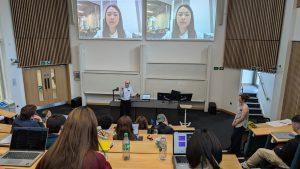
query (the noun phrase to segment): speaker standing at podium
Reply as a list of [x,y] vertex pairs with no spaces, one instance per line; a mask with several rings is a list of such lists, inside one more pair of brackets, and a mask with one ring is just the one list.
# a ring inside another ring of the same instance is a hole
[[131,97],[134,97],[134,93],[133,89],[130,84],[130,81],[126,80],[125,82],[125,86],[123,87],[121,87],[120,94],[121,103],[120,104],[120,117],[124,115],[127,115],[131,117],[131,112],[130,114],[131,106]]

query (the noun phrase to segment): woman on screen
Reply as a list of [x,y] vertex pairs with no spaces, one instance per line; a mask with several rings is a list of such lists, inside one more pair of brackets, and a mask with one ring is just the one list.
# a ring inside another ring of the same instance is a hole
[[99,37],[108,38],[131,38],[133,37],[129,35],[131,34],[125,33],[125,31],[123,25],[122,15],[120,9],[115,5],[109,5],[106,9],[105,13],[105,17],[103,21],[103,30],[99,30],[95,36],[93,37],[96,38],[101,38]]
[[193,12],[190,6],[185,4],[180,6],[179,7],[177,10],[174,23],[172,32],[170,31],[167,32],[163,38],[164,39],[196,39],[197,37],[194,27],[194,17]]

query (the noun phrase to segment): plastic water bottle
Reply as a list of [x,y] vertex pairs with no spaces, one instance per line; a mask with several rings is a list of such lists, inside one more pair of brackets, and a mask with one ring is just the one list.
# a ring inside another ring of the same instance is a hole
[[128,133],[124,133],[123,146],[122,145],[123,151],[123,160],[129,160],[130,158],[130,141],[128,137]]
[[161,136],[160,141],[159,156],[160,160],[165,160],[167,156],[167,145],[166,136],[162,135],[164,136]]

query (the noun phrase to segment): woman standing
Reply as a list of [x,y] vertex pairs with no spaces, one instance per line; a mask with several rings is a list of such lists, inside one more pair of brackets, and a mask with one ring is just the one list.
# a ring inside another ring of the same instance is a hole
[[240,96],[239,94],[239,104],[238,111],[232,123],[233,128],[233,132],[231,138],[231,142],[230,149],[229,151],[235,154],[240,154],[240,148],[242,136],[244,132],[247,127],[249,115],[249,109],[247,104],[245,103],[249,96],[245,94],[241,94]]

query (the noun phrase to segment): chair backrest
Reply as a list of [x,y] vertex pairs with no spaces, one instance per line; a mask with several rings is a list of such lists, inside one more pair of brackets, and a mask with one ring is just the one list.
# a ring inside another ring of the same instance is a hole
[[298,147],[295,154],[292,162],[291,167],[290,169],[299,169],[300,167],[300,144],[299,142]]

